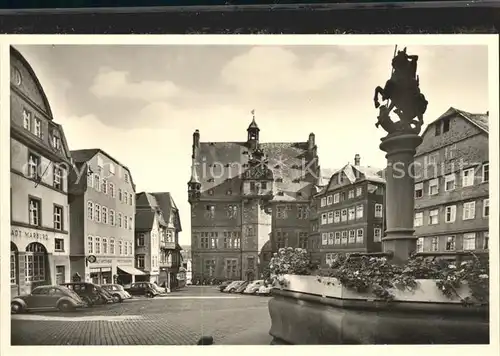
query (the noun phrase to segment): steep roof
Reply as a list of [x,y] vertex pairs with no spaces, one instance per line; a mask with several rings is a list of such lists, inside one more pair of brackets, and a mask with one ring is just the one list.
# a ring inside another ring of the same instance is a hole
[[438,118],[430,123],[423,132],[422,137],[426,134],[430,127],[437,122],[453,115],[457,115],[463,118],[486,133],[489,133],[489,113],[478,114],[476,113],[471,113],[451,107],[447,111]]
[[318,194],[321,194],[329,190],[332,184],[334,177],[338,174],[344,174],[347,178],[351,184],[361,181],[366,180],[372,182],[384,183],[386,182],[383,176],[383,170],[379,168],[368,166],[357,166],[349,163],[333,173],[328,184],[326,188],[319,192]]
[[149,194],[157,201],[157,206],[161,209],[165,222],[168,224],[172,216],[176,220],[179,226],[178,227],[179,231],[182,231],[181,223],[178,209],[173,199],[171,194],[168,192],[158,192]]
[[148,231],[152,229],[155,215],[155,211],[151,210],[136,210],[135,217],[135,230],[138,231]]
[[158,213],[158,220],[159,224],[166,227],[168,225],[164,218],[164,215],[157,201],[155,196],[150,193],[145,192],[141,192],[136,194],[136,211],[143,210],[150,211],[154,213]]
[[71,156],[74,162],[78,163],[82,163],[87,162],[92,159],[95,155],[99,153],[109,158],[128,172],[131,183],[135,191],[135,184],[130,170],[128,167],[121,163],[103,150],[98,148],[94,148],[90,149],[71,150]]
[[[236,192],[241,184],[241,176],[243,172],[249,169],[248,163],[250,151],[245,142],[200,142],[195,159],[197,175],[200,181],[203,192],[225,184]],[[317,181],[311,177],[304,179],[303,163],[303,159],[308,160],[308,142],[276,142],[274,143],[262,143],[258,146],[263,150],[264,156],[267,161],[266,166],[273,172],[276,191],[301,200],[306,199],[311,195],[311,187]]]

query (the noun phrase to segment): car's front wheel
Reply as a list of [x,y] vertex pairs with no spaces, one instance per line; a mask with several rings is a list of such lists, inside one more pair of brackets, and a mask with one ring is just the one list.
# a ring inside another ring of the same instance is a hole
[[23,307],[20,303],[16,302],[12,302],[11,305],[11,313],[14,314],[20,313],[23,312]]
[[61,312],[68,312],[72,310],[73,308],[73,307],[70,303],[66,301],[63,301],[59,303],[58,308]]
[[113,302],[117,303],[122,302],[122,298],[119,296],[121,295],[115,294],[113,296]]
[[153,298],[154,296],[152,292],[147,292],[146,295],[147,298]]

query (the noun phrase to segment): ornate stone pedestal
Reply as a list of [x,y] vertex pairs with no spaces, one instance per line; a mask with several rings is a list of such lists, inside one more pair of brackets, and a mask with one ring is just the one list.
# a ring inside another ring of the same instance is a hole
[[384,252],[391,252],[393,255],[393,262],[397,264],[402,264],[406,262],[410,254],[416,250],[416,238],[413,234],[414,212],[414,156],[416,149],[421,143],[422,139],[419,135],[412,132],[394,132],[381,140],[380,149],[386,152],[387,164],[387,169],[385,177],[386,181],[386,201],[385,205],[386,217],[386,236],[382,240],[382,247]]

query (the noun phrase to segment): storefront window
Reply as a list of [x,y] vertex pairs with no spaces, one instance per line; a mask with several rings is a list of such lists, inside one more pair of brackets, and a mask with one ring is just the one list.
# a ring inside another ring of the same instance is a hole
[[45,250],[44,246],[38,243],[32,243],[26,247],[25,262],[25,282],[37,282],[45,280]]
[[11,250],[10,257],[10,283],[14,285],[15,284],[17,284],[16,281],[17,270],[16,265],[16,252]]

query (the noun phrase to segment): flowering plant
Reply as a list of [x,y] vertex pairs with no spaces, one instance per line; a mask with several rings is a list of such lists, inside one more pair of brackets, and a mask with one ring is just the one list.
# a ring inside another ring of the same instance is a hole
[[278,284],[283,286],[287,283],[283,276],[286,274],[305,275],[310,275],[314,268],[310,261],[307,251],[301,248],[296,248],[289,247],[285,248],[280,248],[277,253],[274,253],[269,264],[269,267],[265,273],[266,282],[270,284],[278,283]]

